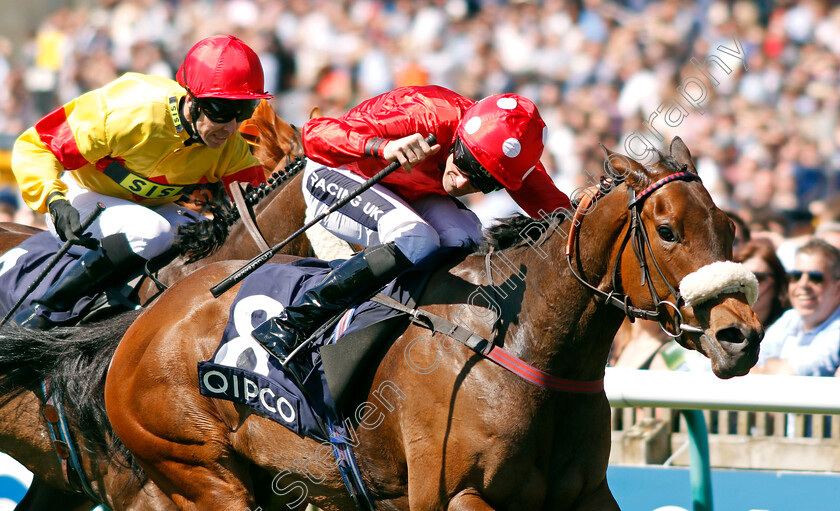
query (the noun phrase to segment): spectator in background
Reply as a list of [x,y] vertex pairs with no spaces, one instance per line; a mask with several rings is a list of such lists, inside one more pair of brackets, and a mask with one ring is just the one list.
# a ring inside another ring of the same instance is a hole
[[633,321],[625,320],[619,332],[613,342],[613,348],[608,365],[616,367],[627,367],[631,368],[661,370],[670,369],[661,356],[661,350],[671,342],[676,343],[664,333],[656,321]]
[[0,189],[0,222],[14,222],[19,205],[17,191],[8,187]]
[[767,239],[750,240],[736,252],[734,260],[741,263],[754,273],[759,283],[759,293],[757,301],[753,304],[753,308],[766,330],[771,325],[790,307],[788,297],[788,277],[784,267],[777,256],[771,243]]
[[735,236],[733,242],[733,252],[737,252],[746,243],[751,240],[751,232],[749,227],[742,217],[738,214],[732,211],[726,211],[727,216],[732,220],[735,225]]
[[823,222],[818,225],[814,233],[815,236],[826,241],[836,248],[840,249],[840,222],[834,221],[829,222]]
[[786,312],[768,329],[762,342],[759,361],[752,373],[821,376],[832,376],[840,365],[840,251],[823,240],[813,238],[797,250],[794,262],[794,269],[790,272],[789,295],[793,309]]
[[[290,123],[303,125],[313,105],[338,116],[355,104],[399,85],[425,83],[455,88],[471,99],[509,91],[534,99],[545,118],[549,137],[544,165],[559,188],[571,190],[584,184],[582,170],[595,171],[603,160],[598,142],[620,151],[627,136],[637,129],[662,149],[674,135],[681,135],[696,155],[701,176],[717,204],[747,219],[755,237],[772,236],[777,248],[787,235],[811,235],[810,218],[801,215],[817,199],[828,201],[840,194],[840,73],[840,6],[832,2],[760,2],[711,0],[699,3],[686,0],[568,1],[558,0],[483,2],[473,0],[329,2],[325,0],[258,1],[254,0],[112,0],[76,3],[45,16],[26,45],[0,43],[9,71],[0,63],[0,130],[15,137],[50,110],[126,71],[167,74],[178,67],[181,56],[195,40],[215,33],[232,32],[256,49],[267,75],[266,89],[282,91],[272,106]],[[518,207],[502,193],[479,203],[480,197],[465,200],[487,226]],[[700,112],[688,106],[676,89],[689,77],[703,81],[708,92]],[[670,97],[690,114],[676,127],[666,123],[659,107]],[[708,77],[697,68],[713,55],[724,60],[725,67],[714,64]],[[755,227],[758,217],[774,215],[767,231]],[[28,7],[22,4],[7,8],[9,17]],[[781,260],[792,263],[796,245]],[[732,58],[743,49],[747,60]],[[162,50],[161,60],[149,50]]]

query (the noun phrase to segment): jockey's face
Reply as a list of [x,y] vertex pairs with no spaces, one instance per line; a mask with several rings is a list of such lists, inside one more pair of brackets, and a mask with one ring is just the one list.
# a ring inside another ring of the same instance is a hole
[[468,178],[454,163],[454,154],[450,154],[447,159],[442,180],[442,184],[445,191],[450,195],[454,197],[459,197],[480,191],[473,186]]
[[[225,123],[218,123],[211,121],[199,108],[199,116],[195,123],[198,134],[204,142],[206,146],[214,149],[222,147],[227,140],[236,133],[238,128],[241,123],[235,119],[233,119]],[[186,98],[186,102],[184,110],[184,115],[188,121],[192,121],[190,110],[192,101],[189,93]]]

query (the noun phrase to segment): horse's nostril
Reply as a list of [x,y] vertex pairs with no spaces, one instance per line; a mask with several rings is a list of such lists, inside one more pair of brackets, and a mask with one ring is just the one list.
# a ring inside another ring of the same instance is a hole
[[739,344],[746,341],[747,337],[739,326],[731,326],[718,330],[716,333],[716,337],[719,342],[724,342],[734,344]]

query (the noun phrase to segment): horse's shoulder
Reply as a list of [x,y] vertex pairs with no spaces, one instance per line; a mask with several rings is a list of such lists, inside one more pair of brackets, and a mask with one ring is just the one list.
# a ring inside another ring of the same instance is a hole
[[27,225],[11,222],[0,222],[0,232],[5,233],[22,234],[33,235],[43,231],[43,229]]
[[417,304],[424,305],[440,304],[450,306],[466,303],[470,296],[481,284],[481,274],[484,257],[477,255],[456,255],[446,260],[432,271],[424,288],[422,296]]
[[44,231],[40,229],[26,225],[9,222],[0,222],[0,253],[4,253],[9,250],[19,245],[34,235]]

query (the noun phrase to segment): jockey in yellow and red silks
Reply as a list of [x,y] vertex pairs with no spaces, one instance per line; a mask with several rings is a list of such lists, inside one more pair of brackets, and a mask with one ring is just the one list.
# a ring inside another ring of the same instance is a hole
[[[263,71],[256,53],[238,38],[226,34],[205,38],[190,49],[177,73],[177,81],[131,72],[100,88],[84,94],[45,116],[14,143],[12,167],[24,200],[34,211],[51,213],[47,220],[48,229],[61,241],[74,240],[90,248],[34,305],[15,316],[15,321],[27,327],[47,328],[67,320],[66,314],[78,297],[99,291],[104,283],[133,278],[148,260],[166,252],[173,243],[176,226],[197,220],[191,213],[175,204],[185,186],[209,182],[243,181],[258,184],[264,180],[264,171],[237,130],[240,123],[251,116],[260,99],[273,97],[263,90]],[[80,231],[80,216],[92,213],[98,202],[107,207],[84,236]]]
[[[330,272],[325,279],[278,315],[258,326],[252,335],[280,360],[298,381],[302,381],[313,365],[302,356],[288,357],[324,320],[362,301],[401,273],[440,247],[472,246],[482,239],[481,225],[476,215],[455,198],[472,193],[504,190],[533,218],[571,206],[568,197],[556,187],[539,160],[543,151],[546,126],[533,102],[517,94],[497,94],[476,102],[440,86],[401,87],[366,101],[337,118],[317,118],[308,120],[302,129],[303,148],[309,160],[304,176],[303,191],[309,219],[321,214],[382,169],[390,161],[399,161],[403,166],[323,220],[322,226],[343,240],[369,247]],[[430,145],[423,139],[432,133],[437,143]]]

